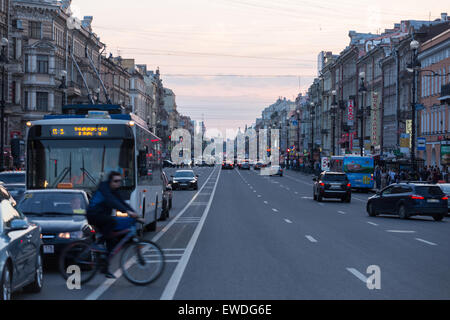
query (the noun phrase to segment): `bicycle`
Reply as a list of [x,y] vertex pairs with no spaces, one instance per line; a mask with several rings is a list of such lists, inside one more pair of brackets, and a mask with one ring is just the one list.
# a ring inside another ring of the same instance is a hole
[[[151,283],[157,280],[161,275],[165,266],[165,258],[163,252],[156,243],[148,240],[140,239],[137,234],[136,219],[133,218],[133,223],[129,229],[124,230],[112,233],[114,237],[124,236],[114,248],[112,251],[110,259],[117,255],[122,250],[122,255],[120,259],[120,267],[125,278],[133,284],[143,286]],[[68,268],[71,266],[78,266],[81,272],[80,277],[80,284],[84,284],[90,281],[96,274],[100,268],[105,265],[107,252],[106,248],[102,248],[94,241],[92,242],[80,241],[68,245],[61,253],[59,260],[59,271],[65,280],[69,279]],[[143,279],[139,279],[139,275],[150,276]],[[146,272],[142,271],[147,267],[151,272]],[[131,274],[135,271],[139,272],[135,275]]]

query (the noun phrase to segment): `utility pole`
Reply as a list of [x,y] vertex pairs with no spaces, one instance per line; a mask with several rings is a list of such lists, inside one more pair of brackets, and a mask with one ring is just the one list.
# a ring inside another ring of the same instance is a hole
[[365,156],[364,155],[364,140],[365,136],[364,127],[364,119],[365,111],[364,107],[365,93],[367,92],[367,88],[365,86],[365,72],[361,72],[360,75],[361,81],[361,85],[359,90],[361,93],[361,104],[360,108],[361,128],[360,145],[360,149],[361,157]]
[[8,62],[8,39],[3,37],[0,44],[1,46],[1,50],[0,61],[2,64],[2,89],[1,104],[0,109],[1,107],[0,120],[1,121],[0,128],[1,131],[0,136],[0,172],[5,171],[4,155],[5,133],[5,119],[6,97],[6,92],[7,88],[6,81],[7,83],[6,70],[6,66]]

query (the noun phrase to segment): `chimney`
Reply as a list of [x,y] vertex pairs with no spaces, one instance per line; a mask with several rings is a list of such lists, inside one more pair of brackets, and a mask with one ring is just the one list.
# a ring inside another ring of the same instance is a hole
[[444,21],[448,21],[448,16],[446,12],[445,13],[441,13],[441,21],[446,22]]

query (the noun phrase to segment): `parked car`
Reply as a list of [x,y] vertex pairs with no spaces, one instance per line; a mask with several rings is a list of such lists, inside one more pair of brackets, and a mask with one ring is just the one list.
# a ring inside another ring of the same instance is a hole
[[373,217],[382,214],[387,214],[398,215],[403,219],[407,219],[412,216],[420,215],[433,217],[437,221],[441,221],[448,212],[448,197],[439,186],[421,183],[402,183],[391,185],[369,198],[367,205],[367,211],[369,215]]
[[163,213],[161,219],[163,221],[168,219],[170,215],[170,211],[172,208],[172,201],[173,197],[172,186],[164,171],[162,174],[163,182],[164,182],[163,187],[163,198],[162,209]]
[[175,175],[170,176],[172,177],[172,181],[171,185],[173,190],[186,189],[191,189],[198,190],[198,175],[195,175],[193,171],[191,170],[178,170],[175,174]]
[[[447,196],[448,197],[450,197],[450,184],[439,184],[439,185],[442,190]],[[448,214],[450,211],[450,202],[448,206],[448,211],[447,216],[450,214]]]
[[313,179],[314,183],[313,188],[313,196],[314,200],[321,202],[324,198],[339,198],[342,202],[351,203],[351,185],[345,173],[333,172],[324,172],[317,178]]
[[30,292],[36,293],[41,291],[43,284],[43,268],[42,257],[40,252],[41,242],[40,236],[41,232],[40,226],[30,223],[24,215],[19,211],[15,209],[3,187],[0,186],[0,270],[0,300],[10,300],[12,293],[20,289]]
[[86,193],[81,190],[73,190],[50,189],[46,190],[29,190],[25,192],[23,200],[18,205],[18,210],[22,212],[29,220],[36,224],[40,225],[41,229],[43,245],[42,252],[44,258],[54,258],[70,243],[74,241],[84,240],[88,240],[92,237],[94,232],[92,227],[88,223],[86,216],[86,211],[88,204],[88,198]]

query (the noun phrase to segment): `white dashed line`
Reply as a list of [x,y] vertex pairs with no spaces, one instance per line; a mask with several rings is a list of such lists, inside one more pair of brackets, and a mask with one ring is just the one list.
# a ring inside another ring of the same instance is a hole
[[414,239],[416,240],[433,246],[437,246],[438,245],[432,242],[427,241],[419,238]]
[[378,224],[371,222],[366,222],[369,224],[375,226],[380,226]]
[[272,209],[273,212],[278,212],[278,210],[273,208]]
[[345,215],[346,213],[342,211],[338,211],[339,214],[341,214]]
[[416,233],[415,231],[401,230],[386,230],[387,232],[392,233],[406,233],[410,234],[412,233]]
[[267,205],[269,203],[267,201],[263,201],[265,202],[263,203]]
[[305,236],[309,241],[313,243],[317,243],[318,241],[316,239],[309,235]]
[[290,224],[294,223],[288,219],[284,219],[285,222],[289,224]]

